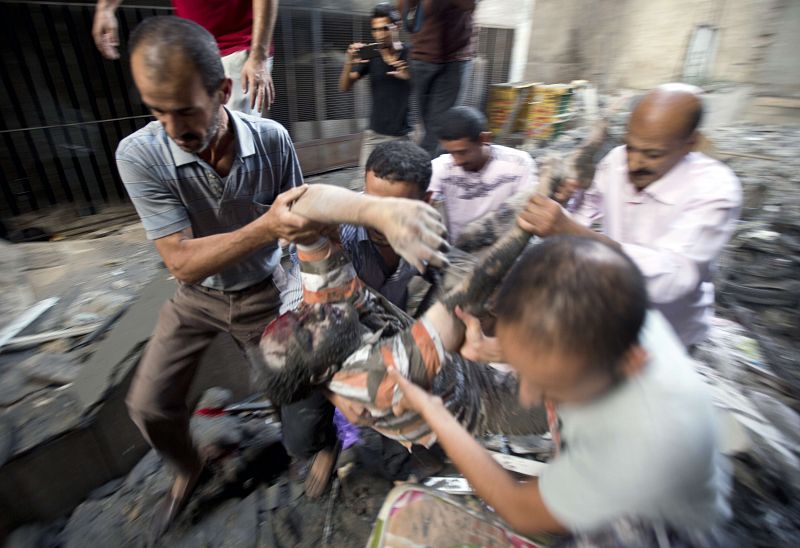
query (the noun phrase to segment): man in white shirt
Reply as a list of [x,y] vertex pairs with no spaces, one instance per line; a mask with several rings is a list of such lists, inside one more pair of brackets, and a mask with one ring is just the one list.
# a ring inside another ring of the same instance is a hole
[[[599,164],[592,186],[585,194],[582,207],[570,218],[556,202],[543,197],[534,198],[533,232],[541,236],[560,234],[592,235],[619,247],[632,258],[645,276],[651,304],[665,315],[686,347],[691,347],[706,338],[713,312],[714,290],[712,279],[717,258],[733,232],[741,207],[741,187],[735,174],[724,164],[693,150],[702,113],[700,89],[683,84],[665,84],[646,94],[634,109],[629,122],[625,145],[612,150]],[[593,226],[599,229],[598,233],[589,230]]]
[[537,180],[536,164],[529,154],[515,149],[489,143],[492,135],[488,132],[485,116],[475,109],[470,107],[453,107],[442,116],[438,132],[440,144],[447,152],[432,161],[432,176],[429,188],[430,197],[433,201],[442,200],[447,224],[449,241],[456,242],[465,225],[494,210],[518,191],[535,187]]

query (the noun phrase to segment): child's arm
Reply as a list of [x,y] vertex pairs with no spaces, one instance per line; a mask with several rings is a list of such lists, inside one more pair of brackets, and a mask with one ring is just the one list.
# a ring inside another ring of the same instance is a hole
[[418,412],[436,434],[438,441],[452,461],[473,487],[476,493],[504,519],[513,529],[522,534],[549,533],[567,533],[567,528],[553,516],[544,503],[536,480],[526,483],[519,483],[490,456],[444,407],[441,398],[432,395],[401,376],[394,369],[390,369],[390,374],[402,391],[404,396],[394,414],[399,414],[408,409]]

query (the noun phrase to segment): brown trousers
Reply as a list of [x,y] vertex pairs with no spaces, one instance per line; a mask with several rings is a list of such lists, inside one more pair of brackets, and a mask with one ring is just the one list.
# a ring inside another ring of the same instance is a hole
[[[278,313],[280,297],[272,279],[268,279],[242,291],[224,292],[195,285],[180,284],[173,297],[162,307],[157,324],[136,371],[126,402],[132,419],[153,448],[182,474],[198,466],[199,457],[189,434],[190,415],[186,398],[202,354],[218,332],[229,332],[241,347],[257,343],[264,328]],[[297,442],[287,448],[294,456],[307,457],[335,441],[332,419],[333,409],[324,397],[317,395],[282,409],[283,431],[291,431]]]

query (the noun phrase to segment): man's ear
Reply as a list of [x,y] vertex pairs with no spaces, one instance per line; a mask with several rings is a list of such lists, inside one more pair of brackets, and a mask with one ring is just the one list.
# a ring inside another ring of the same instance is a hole
[[640,344],[635,344],[628,349],[623,356],[620,366],[622,374],[626,377],[633,377],[641,373],[642,370],[649,360],[649,356],[644,348]]
[[484,131],[480,133],[480,135],[479,139],[482,144],[490,144],[492,139],[492,135],[490,131]]
[[231,78],[225,78],[220,86],[218,91],[221,95],[221,104],[226,105],[231,96],[232,92],[232,86],[233,84]]

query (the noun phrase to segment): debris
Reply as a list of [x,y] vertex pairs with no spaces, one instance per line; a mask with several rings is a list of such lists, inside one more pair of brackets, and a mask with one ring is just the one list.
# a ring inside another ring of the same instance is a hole
[[49,298],[39,302],[25,312],[9,324],[4,327],[0,333],[0,348],[1,348],[40,316],[58,302],[59,298]]
[[527,476],[538,477],[547,465],[541,462],[517,456],[490,451],[491,456],[504,468],[510,471],[518,473]]
[[433,476],[424,480],[422,484],[427,487],[450,494],[469,495],[473,494],[474,490],[466,479],[460,476]]
[[327,510],[324,524],[322,540],[322,546],[327,547],[331,545],[330,542],[333,531],[333,525],[334,505],[338,495],[339,489],[339,480],[337,476],[333,480],[330,491]]
[[28,377],[29,381],[47,386],[50,385],[64,385],[73,382],[77,375],[80,369],[79,365],[75,363],[73,357],[67,354],[61,354],[40,352],[23,361],[19,366],[23,373]]
[[0,351],[5,352],[15,351],[30,348],[49,341],[79,336],[94,332],[103,324],[101,322],[92,324],[41,333],[33,335],[19,337],[12,339],[5,344]]

